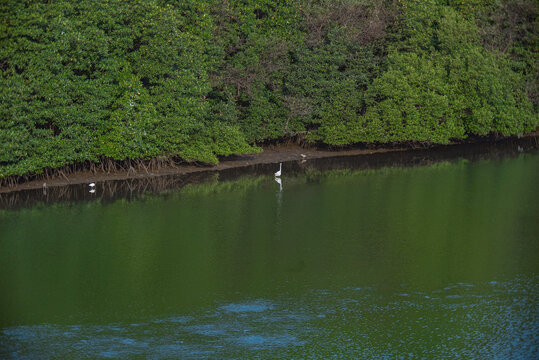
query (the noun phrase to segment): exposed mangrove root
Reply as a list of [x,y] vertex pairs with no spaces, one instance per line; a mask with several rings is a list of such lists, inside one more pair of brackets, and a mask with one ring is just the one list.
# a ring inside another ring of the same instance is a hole
[[139,159],[129,159],[120,161],[116,161],[106,158],[100,159],[97,161],[87,161],[64,166],[59,168],[45,168],[40,174],[25,174],[21,176],[13,175],[12,176],[0,177],[0,187],[14,187],[25,182],[36,181],[41,181],[45,182],[60,178],[70,182],[69,175],[87,171],[93,176],[101,174],[110,174],[122,172],[126,172],[128,176],[145,175],[152,175],[152,171],[158,171],[164,168],[169,168],[180,169],[177,165],[183,162],[180,158],[166,157],[168,158],[155,158],[147,160]]

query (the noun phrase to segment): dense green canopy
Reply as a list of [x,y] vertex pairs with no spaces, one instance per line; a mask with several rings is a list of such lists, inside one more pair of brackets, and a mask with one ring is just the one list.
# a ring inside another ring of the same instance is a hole
[[291,135],[331,145],[346,145],[361,142],[392,142],[415,141],[443,143],[473,135],[499,134],[508,135],[532,131],[538,126],[537,59],[537,3],[533,0],[374,0],[317,0],[295,1],[257,0],[70,0],[42,1],[4,0],[0,8],[0,177],[38,173],[48,169],[91,161],[181,157],[190,161],[217,162],[217,156],[256,151],[255,143]]

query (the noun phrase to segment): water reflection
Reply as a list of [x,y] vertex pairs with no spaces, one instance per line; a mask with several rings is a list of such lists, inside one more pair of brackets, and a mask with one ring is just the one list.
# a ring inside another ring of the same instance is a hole
[[275,179],[274,179],[279,185],[279,191],[282,191],[283,190],[282,181],[280,177],[275,177]]
[[510,281],[473,284],[458,283],[428,292],[416,291],[403,285],[400,293],[387,294],[375,287],[359,288],[353,286],[338,290],[311,291],[298,298],[282,296],[276,300],[256,299],[214,305],[197,312],[180,316],[173,316],[133,323],[116,323],[104,325],[83,325],[63,326],[47,324],[6,328],[0,333],[0,344],[5,345],[0,355],[6,359],[85,358],[104,359],[110,358],[123,359],[139,358],[160,359],[176,358],[189,359],[284,358],[438,358],[532,359],[539,350],[539,321],[535,302],[538,297],[538,278],[520,277]]

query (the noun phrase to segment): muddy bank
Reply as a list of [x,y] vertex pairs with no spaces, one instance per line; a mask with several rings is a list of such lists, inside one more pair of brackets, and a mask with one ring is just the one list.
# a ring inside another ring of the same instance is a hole
[[[119,198],[128,199],[135,198],[148,193],[158,193],[192,184],[201,183],[217,178],[221,181],[235,180],[243,176],[272,176],[278,168],[278,163],[283,162],[283,177],[291,176],[311,171],[321,171],[343,169],[361,170],[388,167],[402,167],[425,166],[444,161],[451,161],[464,158],[473,161],[511,157],[516,157],[522,153],[538,151],[539,146],[539,134],[518,139],[510,138],[499,141],[448,145],[425,149],[396,148],[392,149],[356,149],[336,152],[332,151],[302,148],[295,146],[279,146],[269,147],[259,154],[224,159],[219,165],[210,167],[183,166],[176,168],[168,168],[158,172],[131,174],[125,172],[95,175],[89,172],[77,173],[67,179],[59,178],[47,182],[47,187],[43,188],[43,182],[31,182],[19,185],[14,188],[0,188],[0,209],[7,209],[60,202],[100,200],[102,202],[112,202]],[[91,181],[96,183],[95,192],[90,194],[88,185]],[[304,159],[301,154],[307,155]]]

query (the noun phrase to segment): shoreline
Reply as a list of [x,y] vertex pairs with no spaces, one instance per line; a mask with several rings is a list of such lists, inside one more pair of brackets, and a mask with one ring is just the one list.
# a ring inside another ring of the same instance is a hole
[[137,179],[174,175],[186,175],[200,172],[217,171],[261,164],[268,164],[298,160],[303,160],[302,154],[306,155],[306,160],[333,157],[364,155],[411,150],[406,147],[371,149],[323,150],[316,148],[304,148],[298,145],[276,145],[263,147],[263,152],[252,154],[232,155],[223,159],[216,165],[208,166],[189,164],[163,167],[159,170],[137,172],[133,174],[125,170],[114,171],[109,173],[101,172],[94,174],[89,170],[78,171],[65,177],[58,176],[47,180],[34,180],[11,186],[0,186],[0,193],[7,193],[27,190],[42,189],[43,183],[47,183],[47,188],[81,184],[94,183],[109,181]]
[[11,186],[4,185],[0,187],[0,194],[7,194],[27,190],[43,189],[43,184],[46,183],[46,189],[74,185],[87,184],[93,182],[97,184],[109,181],[144,179],[178,175],[185,175],[209,172],[218,172],[228,169],[239,168],[263,164],[276,164],[283,162],[309,160],[333,157],[337,158],[350,156],[373,155],[387,153],[395,153],[411,151],[419,151],[428,154],[443,148],[457,148],[477,144],[495,145],[507,141],[517,141],[525,139],[535,138],[536,145],[539,139],[539,130],[518,138],[514,136],[497,139],[481,139],[473,141],[453,143],[445,145],[436,145],[424,148],[400,145],[395,147],[381,146],[377,148],[355,148],[335,150],[323,149],[315,147],[302,147],[298,145],[284,144],[270,145],[262,147],[263,151],[255,154],[233,155],[222,159],[219,164],[212,166],[203,166],[191,164],[164,167],[158,170],[133,172],[125,170],[114,171],[109,173],[105,172],[93,173],[89,170],[80,170],[64,177],[58,176],[44,180],[33,180]]

